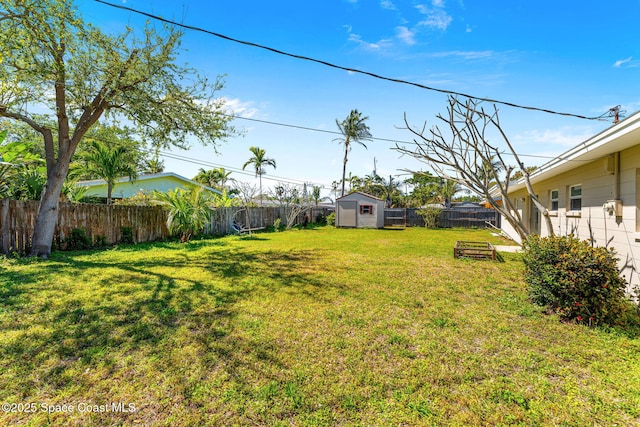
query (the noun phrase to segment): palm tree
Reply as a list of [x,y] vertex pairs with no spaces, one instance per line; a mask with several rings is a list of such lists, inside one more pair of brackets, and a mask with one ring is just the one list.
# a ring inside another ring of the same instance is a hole
[[384,180],[377,174],[370,174],[372,175],[367,175],[362,179],[363,185],[362,183],[362,188],[365,193],[373,195],[377,197],[380,197],[384,191],[382,188]]
[[401,182],[397,180],[394,180],[393,176],[389,175],[389,182],[382,178],[380,180],[384,198],[386,202],[387,208],[393,207],[394,197],[397,198],[401,193],[400,188]]
[[311,195],[311,199],[314,203],[316,207],[318,206],[321,201],[326,200],[329,198],[327,197],[322,197],[321,194],[322,187],[313,185]]
[[345,190],[345,183],[346,167],[348,160],[348,154],[351,148],[351,143],[356,142],[367,148],[365,144],[361,141],[366,140],[371,140],[372,136],[368,127],[365,122],[369,117],[363,116],[356,108],[350,112],[349,116],[339,123],[336,118],[336,123],[343,137],[338,139],[345,147],[345,154],[343,163],[342,184],[342,191],[341,195],[344,196]]
[[223,167],[207,170],[200,168],[197,175],[192,179],[201,184],[214,188],[221,190],[226,189],[226,184],[232,172],[230,171],[226,171]]
[[439,191],[444,203],[445,207],[450,207],[453,198],[455,194],[461,190],[461,186],[456,182],[452,180],[447,179],[443,179],[441,183],[441,187]]
[[182,189],[174,189],[164,193],[154,192],[155,199],[163,205],[168,207],[169,211],[167,222],[167,226],[171,233],[180,235],[180,242],[184,243],[189,241],[193,234],[202,233],[210,220],[212,213],[211,206],[212,200],[207,191],[199,187],[198,188]]
[[90,144],[92,148],[91,152],[85,155],[84,160],[87,162],[89,173],[105,180],[107,184],[107,203],[109,206],[112,202],[112,192],[116,179],[123,176],[128,176],[132,181],[137,177],[137,173],[135,163],[131,160],[131,156],[127,149],[123,146],[109,147],[105,144],[97,140],[92,140]]
[[265,172],[264,167],[269,166],[276,168],[276,160],[266,157],[266,151],[258,147],[253,147],[252,145],[249,149],[253,155],[242,167],[243,171],[248,165],[253,165],[255,170],[255,176],[259,177],[260,197],[261,207],[263,203],[262,184],[262,176]]
[[225,190],[227,182],[232,172],[228,171],[224,168],[223,167],[219,167],[219,168],[213,170],[218,174],[217,183],[221,190]]
[[200,168],[197,175],[192,180],[199,183],[213,188],[217,184],[218,175],[215,169],[207,170]]
[[164,161],[162,160],[157,155],[153,157],[144,161],[144,170],[143,168],[145,174],[158,174],[164,172]]

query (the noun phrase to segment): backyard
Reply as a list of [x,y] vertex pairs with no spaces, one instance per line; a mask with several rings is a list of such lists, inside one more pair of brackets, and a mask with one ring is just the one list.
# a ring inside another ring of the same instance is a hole
[[502,253],[503,263],[452,258],[455,240],[504,241],[485,230],[442,229],[366,230],[324,228],[199,240],[184,244],[171,242],[124,246],[97,252],[55,252],[48,261],[36,259],[0,259],[0,425],[61,426],[153,425],[160,426],[275,425],[289,426],[458,425],[586,426],[640,425],[640,339],[618,332],[564,323],[527,301],[519,253]]

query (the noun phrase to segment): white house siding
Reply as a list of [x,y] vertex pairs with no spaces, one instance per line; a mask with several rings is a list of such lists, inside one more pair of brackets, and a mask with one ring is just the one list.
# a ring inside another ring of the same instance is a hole
[[[609,200],[616,198],[616,175],[606,171],[604,158],[585,163],[576,162],[575,168],[546,180],[533,184],[534,190],[538,195],[542,204],[551,209],[550,195],[552,190],[559,190],[558,211],[549,211],[554,233],[561,236],[572,234],[581,239],[593,240],[595,245],[614,248],[620,259],[619,264],[623,274],[630,285],[630,289],[640,283],[640,219],[638,211],[640,204],[640,146],[636,146],[620,152],[619,185],[619,198],[622,202],[622,216],[609,215],[602,207]],[[526,224],[531,224],[533,207],[525,190],[520,190],[510,195],[512,201],[517,202]],[[570,187],[576,184],[582,184],[582,209],[578,212],[569,211],[569,191]],[[507,222],[503,221],[503,230],[517,241],[517,235]],[[539,235],[544,236],[549,235],[542,217]]]

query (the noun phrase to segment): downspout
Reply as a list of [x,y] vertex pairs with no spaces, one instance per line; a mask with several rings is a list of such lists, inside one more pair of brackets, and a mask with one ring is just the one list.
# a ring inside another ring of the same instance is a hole
[[620,153],[619,151],[614,154],[614,191],[613,200],[620,200]]

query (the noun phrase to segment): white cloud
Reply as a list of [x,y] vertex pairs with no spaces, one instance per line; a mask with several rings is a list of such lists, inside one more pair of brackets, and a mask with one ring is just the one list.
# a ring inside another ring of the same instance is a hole
[[397,9],[395,5],[392,1],[388,0],[381,0],[380,4],[381,8],[389,10],[397,10]]
[[483,51],[450,51],[436,52],[428,54],[429,57],[439,58],[452,57],[459,58],[467,60],[474,60],[487,59],[495,57],[496,52],[489,50]]
[[253,102],[249,101],[242,101],[236,98],[220,98],[224,102],[224,106],[227,111],[231,111],[233,115],[245,118],[254,118],[258,113],[258,109],[253,106]]
[[416,43],[415,38],[415,33],[404,26],[399,26],[396,28],[397,38],[403,42],[408,45],[412,45]]
[[[348,35],[348,40],[359,45],[366,50],[375,51],[379,51],[383,49],[389,49],[400,43],[411,46],[417,43],[416,37],[420,32],[420,30],[425,28],[432,29],[446,30],[452,21],[452,17],[448,15],[445,9],[445,0],[428,0],[429,3],[418,4],[414,6],[423,17],[416,25],[410,25],[408,21],[400,16],[400,24],[395,27],[395,36],[381,39],[373,42],[364,40],[359,34],[352,32],[351,26],[347,25],[342,26],[346,29]],[[397,10],[396,4],[391,0],[380,0],[379,4],[381,8],[389,10]]]
[[392,45],[392,40],[386,39],[382,39],[376,42],[370,42],[364,41],[360,35],[353,33],[349,33],[349,37],[348,40],[356,43],[367,50],[379,51],[378,50],[388,47]]
[[451,23],[452,19],[445,11],[434,11],[428,15],[426,19],[420,22],[420,24],[434,29],[446,30]]
[[559,129],[529,130],[515,136],[514,140],[528,145],[533,144],[537,145],[546,144],[570,148],[575,146],[580,143],[585,141],[594,135],[594,129],[586,127],[563,127]]
[[428,27],[433,29],[446,30],[452,21],[452,17],[447,13],[444,7],[444,0],[432,0],[432,7],[429,7],[423,4],[419,4],[415,6],[420,13],[426,16],[425,20],[420,21],[418,25]]
[[615,62],[613,66],[616,68],[620,68],[621,66],[626,64],[631,63],[632,59],[631,55],[630,57],[626,58],[627,59],[618,60]]
[[472,28],[467,24],[466,29],[466,33],[470,33],[472,32]]

